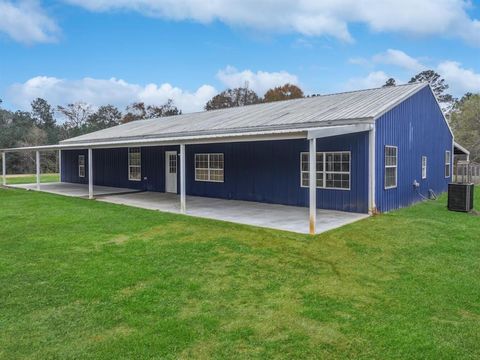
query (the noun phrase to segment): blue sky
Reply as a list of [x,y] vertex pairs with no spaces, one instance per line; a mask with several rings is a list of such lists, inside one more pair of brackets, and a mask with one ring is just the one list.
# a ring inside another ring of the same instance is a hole
[[197,1],[150,0],[134,1],[120,0],[12,1],[0,0],[0,18],[6,19],[0,27],[0,95],[5,107],[13,109],[28,109],[30,101],[37,96],[45,98],[55,105],[82,100],[95,106],[110,102],[122,108],[133,101],[160,103],[171,97],[185,112],[201,110],[206,100],[219,91],[246,83],[261,95],[267,88],[287,82],[297,83],[307,93],[326,93],[380,86],[391,76],[401,83],[423,69],[432,68],[445,77],[456,97],[468,91],[480,93],[480,3],[457,0],[404,0],[398,6],[398,1],[340,0],[334,3],[304,0],[300,2],[250,0],[223,2],[219,1],[210,6]]

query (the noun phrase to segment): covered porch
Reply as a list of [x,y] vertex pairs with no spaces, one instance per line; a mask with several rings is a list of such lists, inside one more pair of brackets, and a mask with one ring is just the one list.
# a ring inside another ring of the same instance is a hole
[[[10,149],[3,150],[3,174],[5,175],[6,153],[16,151],[36,151],[37,183],[22,187],[29,189],[41,190],[68,196],[76,196],[163,211],[177,212],[183,214],[304,233],[317,234],[349,223],[365,217],[374,211],[374,138],[375,130],[372,123],[331,126],[302,130],[293,130],[251,134],[236,134],[225,136],[201,136],[161,139],[117,140],[108,142],[70,143],[50,146]],[[348,177],[326,189],[326,166],[316,169],[320,158],[325,159],[328,151],[336,151],[340,159],[345,153]],[[56,184],[40,184],[40,151],[58,150],[59,167],[63,182]],[[222,180],[212,179],[209,183],[202,178],[197,179],[197,154],[222,154]],[[168,187],[170,179],[174,187]]]
[[[309,221],[308,217],[309,209],[304,207],[290,206],[247,201],[219,199],[195,196],[186,196],[187,207],[184,213],[185,215],[237,223],[248,225],[306,234],[309,234]],[[93,192],[95,199],[99,201],[147,209],[181,214],[180,195],[169,193],[142,191],[137,191],[130,189],[100,186],[94,185]],[[316,234],[331,230],[368,217],[367,214],[317,209],[315,229]],[[41,183],[40,191],[66,196],[88,198],[89,194],[88,184],[57,183]],[[9,186],[28,190],[37,190],[36,184],[11,185]]]

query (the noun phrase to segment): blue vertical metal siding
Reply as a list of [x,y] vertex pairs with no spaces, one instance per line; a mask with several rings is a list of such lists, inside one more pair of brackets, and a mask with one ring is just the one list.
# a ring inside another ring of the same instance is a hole
[[[62,150],[62,158],[61,156],[62,166],[61,181],[66,182],[88,184],[88,152],[85,148],[85,150]],[[85,155],[85,177],[82,178],[77,175],[79,174],[78,167],[78,155]]]
[[[93,149],[93,159],[94,181],[94,185],[128,188],[140,190],[159,191],[163,192],[165,187],[165,151],[179,150],[179,146],[171,146],[167,147],[149,147],[141,148],[142,166],[142,181],[130,181],[128,178],[128,148],[98,149]],[[62,153],[62,181],[76,183],[88,183],[88,155],[87,150],[64,150]],[[86,174],[85,178],[78,178],[78,155],[85,155],[86,170]]]
[[[308,151],[308,140],[293,140],[192,145],[186,146],[186,186],[187,194],[201,196],[301,206],[308,206],[308,188],[300,187],[300,153]],[[368,133],[361,133],[317,140],[317,151],[351,151],[351,190],[337,190],[317,189],[317,207],[321,208],[366,213],[368,209]],[[94,184],[101,185],[163,192],[165,188],[165,151],[180,150],[178,146],[142,148],[142,182],[128,181],[128,148],[93,150],[94,168]],[[203,182],[195,181],[194,168],[194,153],[211,153],[220,152],[225,154],[225,181],[221,183]],[[88,183],[88,172],[83,180],[78,177],[78,154],[85,154],[87,171],[88,167],[87,150],[70,150],[62,152],[62,180],[67,182]]]
[[[308,140],[292,140],[192,145],[187,146],[187,155],[186,159],[187,169],[187,194],[201,196],[262,202],[300,206],[308,206],[308,188],[300,187],[300,153],[308,151]],[[340,210],[355,212],[368,212],[368,133],[355,134],[321,139],[317,139],[317,151],[351,151],[351,190],[339,190],[317,189],[317,208]],[[218,183],[195,181],[194,166],[194,153],[224,153],[225,169],[225,178],[223,183]]]
[[[376,203],[378,210],[383,212],[408,206],[423,199],[415,190],[413,186],[414,179],[420,183],[419,192],[426,197],[430,188],[438,194],[447,190],[447,186],[451,179],[444,176],[445,167],[444,163],[445,151],[452,150],[453,139],[451,134],[433,95],[429,88],[425,88],[420,91],[391,110],[376,121]],[[398,172],[397,189],[384,189],[384,150],[386,145],[398,146]],[[422,156],[427,156],[427,178],[422,180],[421,175],[421,166]]]

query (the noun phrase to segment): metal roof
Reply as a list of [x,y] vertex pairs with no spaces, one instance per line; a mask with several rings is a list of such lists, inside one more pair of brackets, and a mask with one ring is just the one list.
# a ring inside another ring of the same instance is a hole
[[470,155],[470,151],[465,148],[456,142],[454,142],[454,152],[455,154],[459,154]]
[[417,83],[390,87],[362,90],[291,100],[245,106],[233,108],[193,113],[160,118],[136,121],[91,133],[62,141],[59,145],[89,144],[125,141],[135,141],[174,138],[179,140],[199,137],[216,136],[231,136],[262,132],[277,132],[296,131],[327,126],[352,124],[372,121],[420,90],[430,85],[424,83]]

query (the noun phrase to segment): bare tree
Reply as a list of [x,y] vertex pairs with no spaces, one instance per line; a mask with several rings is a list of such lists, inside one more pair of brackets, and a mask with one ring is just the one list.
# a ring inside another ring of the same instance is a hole
[[86,124],[89,117],[93,114],[92,106],[84,102],[75,102],[77,103],[72,103],[65,106],[57,106],[57,111],[63,115],[67,120],[65,123],[68,127],[75,128],[80,128]]

